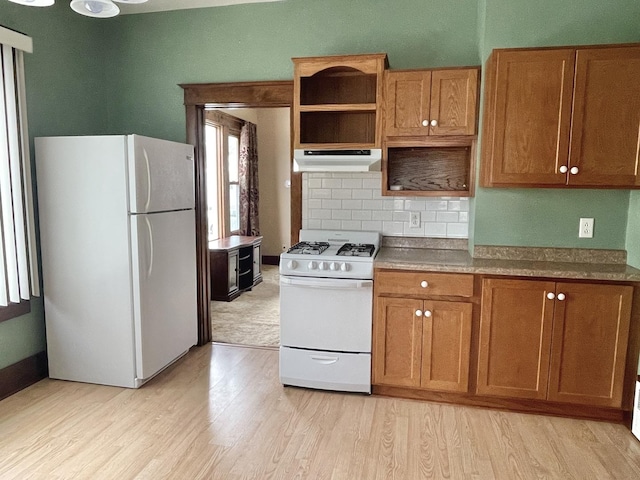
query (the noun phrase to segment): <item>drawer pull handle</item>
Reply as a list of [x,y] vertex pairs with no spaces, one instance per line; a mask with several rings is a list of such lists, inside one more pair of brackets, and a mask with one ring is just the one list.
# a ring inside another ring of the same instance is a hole
[[311,359],[322,364],[323,364],[327,365],[336,363],[339,359],[338,357],[322,356],[311,356]]
[[428,286],[428,282],[423,280],[420,284],[422,288],[427,288]]

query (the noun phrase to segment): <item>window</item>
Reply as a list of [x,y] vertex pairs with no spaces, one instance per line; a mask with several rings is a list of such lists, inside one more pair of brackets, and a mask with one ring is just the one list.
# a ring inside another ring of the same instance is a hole
[[208,240],[210,241],[238,233],[240,228],[240,178],[239,165],[241,120],[219,111],[211,110],[206,111],[205,133],[206,176],[207,188]]
[[31,295],[39,295],[39,282],[35,248],[35,236],[31,182],[29,144],[26,114],[26,101],[24,87],[23,51],[31,52],[31,38],[0,26],[0,286],[0,322],[29,311],[28,305]]

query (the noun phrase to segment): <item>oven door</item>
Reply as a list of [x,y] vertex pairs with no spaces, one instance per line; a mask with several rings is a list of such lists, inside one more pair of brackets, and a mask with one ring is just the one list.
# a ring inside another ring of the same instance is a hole
[[319,278],[280,276],[280,315],[281,345],[298,348],[344,352],[371,352],[373,281],[369,280]]

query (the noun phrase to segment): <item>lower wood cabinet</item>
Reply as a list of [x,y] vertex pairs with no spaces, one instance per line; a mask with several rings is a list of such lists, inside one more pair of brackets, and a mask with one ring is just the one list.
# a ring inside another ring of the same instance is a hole
[[260,253],[262,236],[240,236],[234,235],[209,242],[209,254],[211,281],[211,300],[230,301],[240,295],[242,291],[249,290],[262,281],[262,277],[260,265],[261,259]]
[[633,288],[629,286],[543,281],[499,279],[485,279],[483,283],[478,354],[477,394],[482,395],[535,399],[604,407],[621,408]]
[[457,279],[471,280],[471,296],[473,283],[471,275],[421,274],[414,272],[385,272],[376,274],[377,290],[374,325],[373,366],[373,384],[456,392],[466,392],[468,388],[472,317],[473,304],[462,301],[448,301],[402,297],[382,296],[381,292],[394,292],[399,289],[408,292],[414,291],[419,295],[428,296],[429,285],[433,286],[436,295],[447,295],[441,288],[448,286],[452,295],[456,291]]

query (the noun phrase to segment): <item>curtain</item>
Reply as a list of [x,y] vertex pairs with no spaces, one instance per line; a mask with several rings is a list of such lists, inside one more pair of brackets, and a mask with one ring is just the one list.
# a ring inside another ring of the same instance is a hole
[[257,130],[256,125],[250,122],[245,122],[241,128],[240,141],[239,175],[240,197],[240,235],[255,236],[260,234],[259,227],[259,215],[258,211],[259,203],[258,180]]

